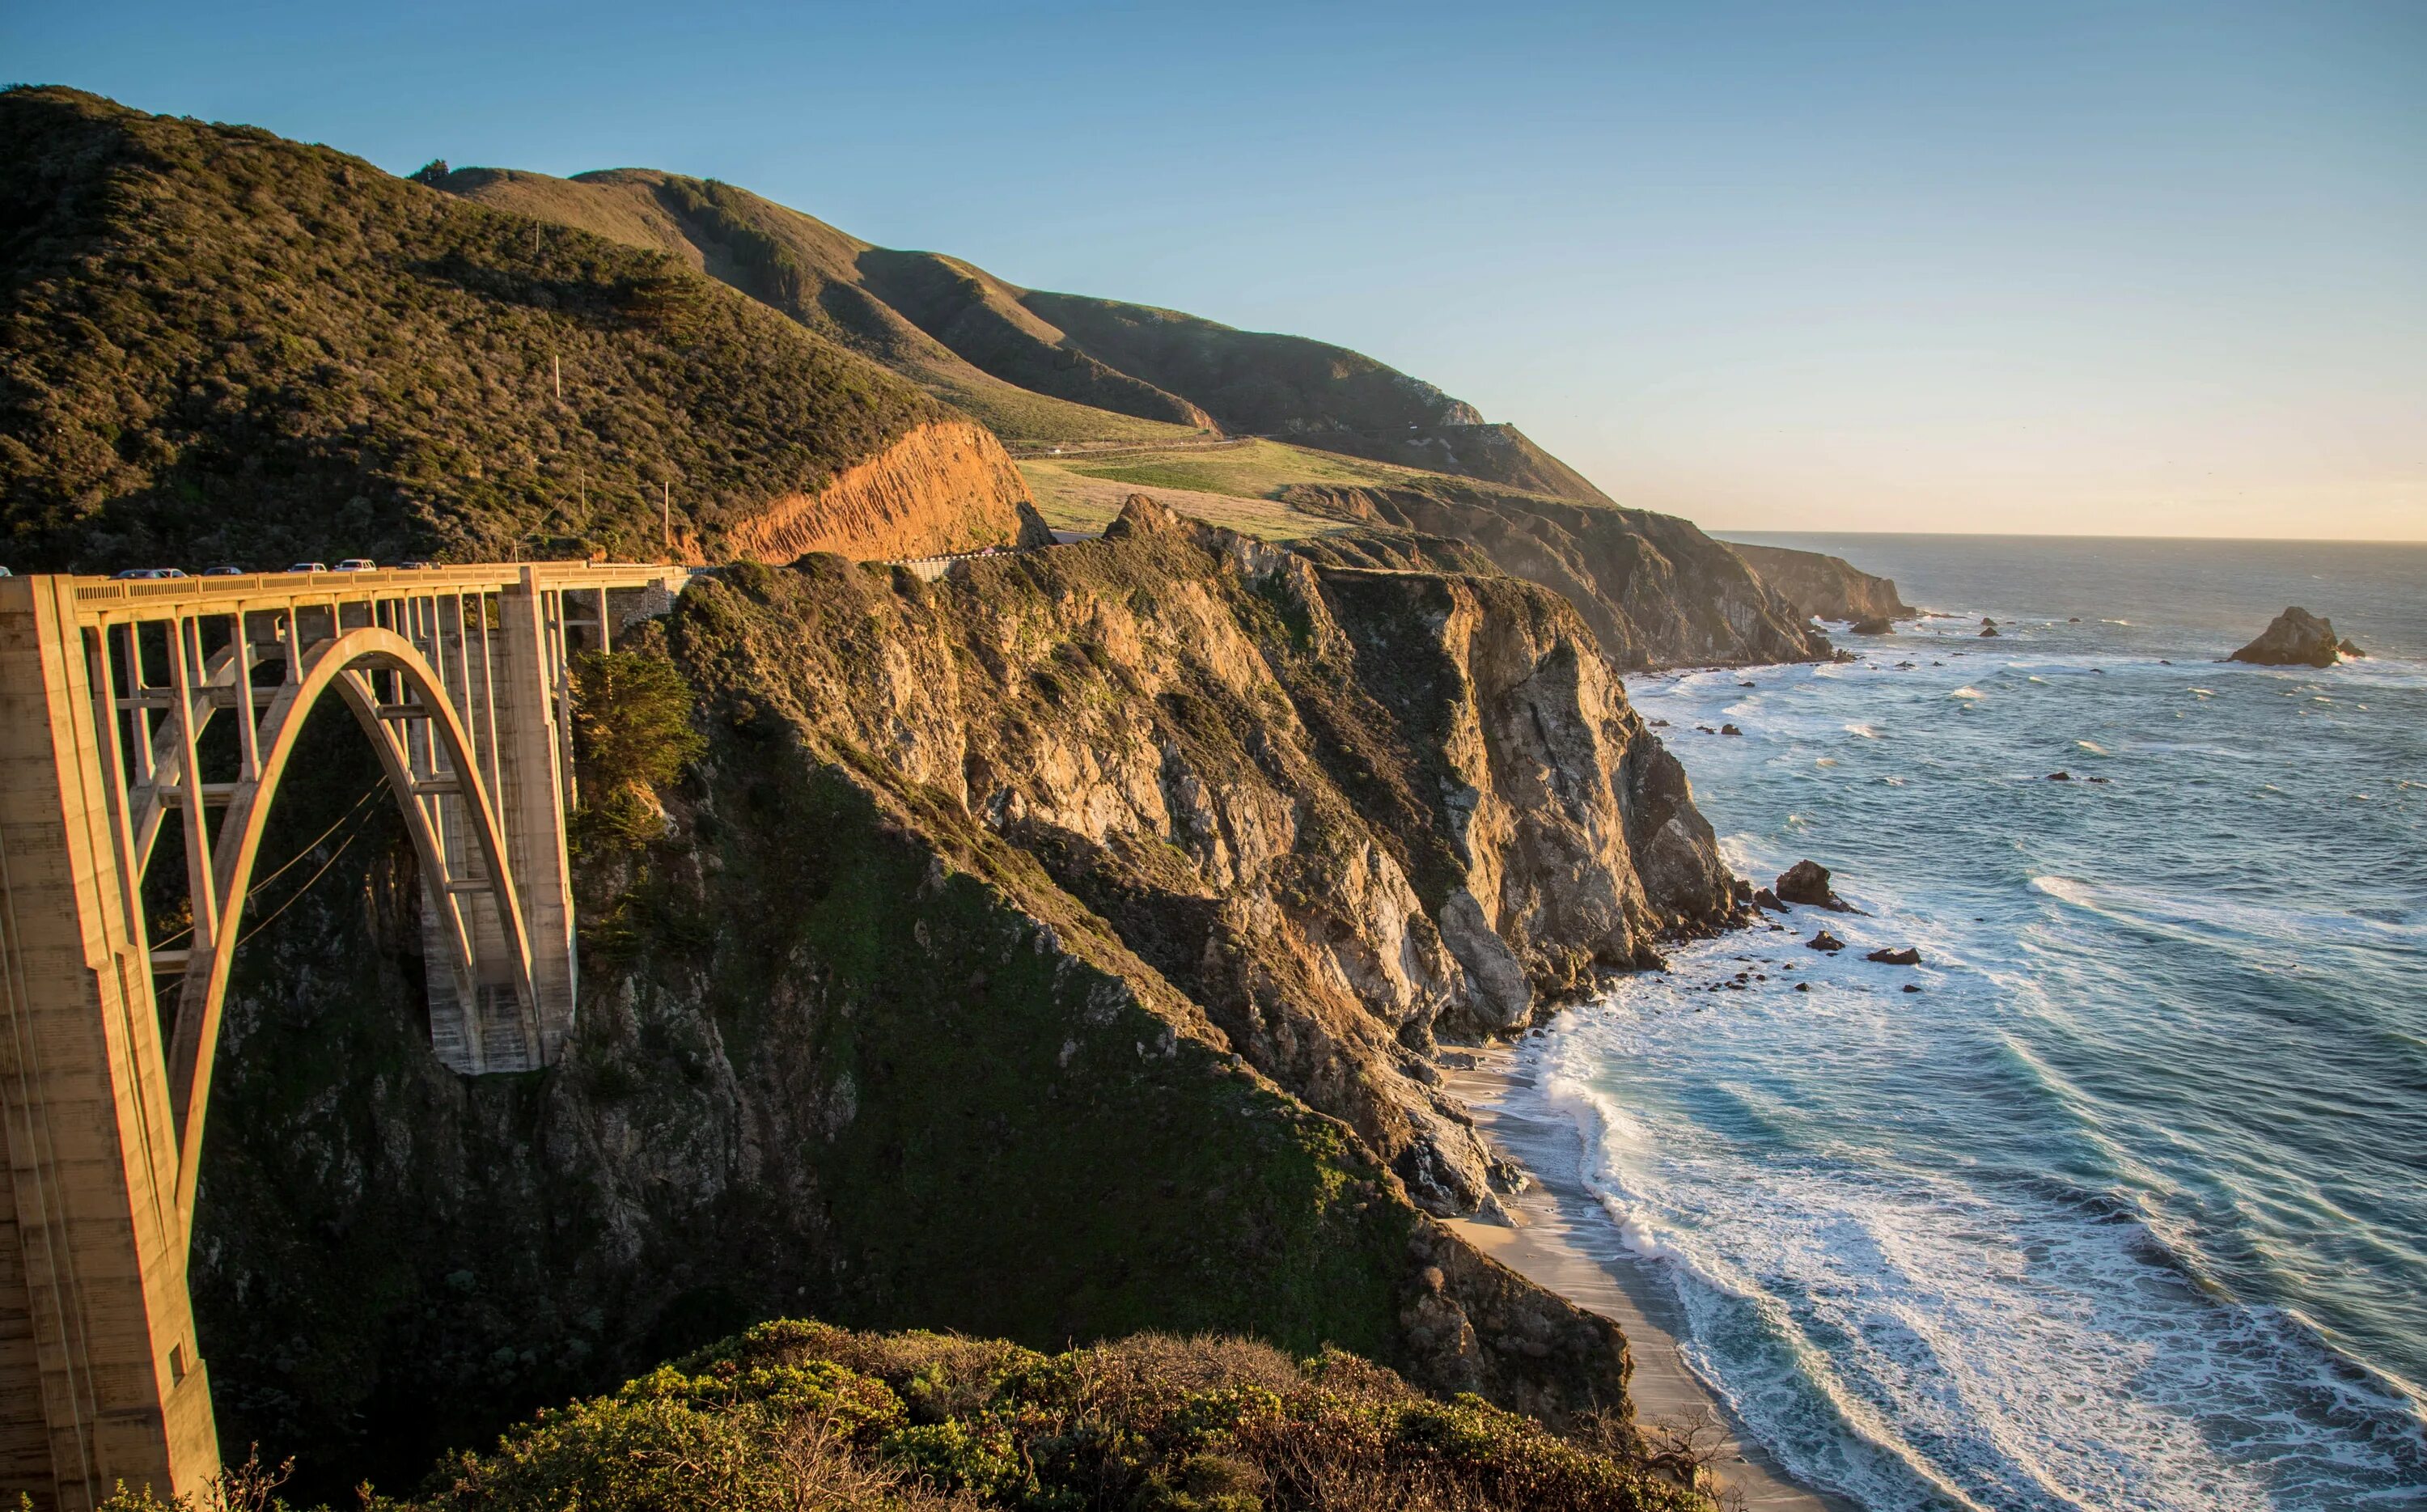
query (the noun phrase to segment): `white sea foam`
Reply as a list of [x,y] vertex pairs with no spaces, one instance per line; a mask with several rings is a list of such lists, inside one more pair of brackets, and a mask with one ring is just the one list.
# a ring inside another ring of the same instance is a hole
[[1948,696],[1960,699],[1978,700],[1987,696],[1978,689],[1967,684],[1953,691]]
[[1880,731],[1870,724],[1860,723],[1846,723],[1841,727],[1845,732],[1865,739],[1876,740],[1880,738]]

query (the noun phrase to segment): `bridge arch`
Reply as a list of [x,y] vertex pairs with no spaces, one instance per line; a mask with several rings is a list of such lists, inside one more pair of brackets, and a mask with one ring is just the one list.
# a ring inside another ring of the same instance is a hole
[[[223,1000],[260,844],[280,780],[311,712],[333,689],[360,723],[380,760],[386,785],[404,817],[427,886],[438,898],[476,889],[492,898],[506,942],[513,990],[527,1016],[535,1010],[530,937],[513,880],[503,829],[471,740],[435,669],[408,639],[382,626],[365,626],[319,642],[302,655],[292,675],[278,688],[257,729],[258,767],[252,779],[239,783],[224,812],[209,868],[216,922],[208,946],[188,954],[168,1060],[171,1102],[179,1138],[176,1211],[186,1236],[191,1236],[203,1131]],[[459,797],[485,871],[478,878],[449,873],[448,854],[434,816],[420,799],[442,792]],[[404,719],[427,722],[432,744],[446,752],[448,772],[416,772],[410,744],[391,726]],[[476,965],[464,921],[449,909],[444,922],[454,967],[469,975]]]
[[[42,1512],[91,1512],[116,1483],[204,1499],[219,1465],[210,1391],[187,1288],[200,1153],[224,996],[270,810],[309,714],[334,691],[369,738],[420,860],[426,959],[434,1053],[457,1071],[533,1070],[556,1059],[571,1032],[578,981],[565,818],[577,800],[571,741],[573,649],[609,646],[616,592],[627,611],[661,612],[691,577],[681,566],[517,561],[415,570],[117,581],[47,575],[0,578],[0,1499],[29,1493]],[[178,827],[193,932],[185,947],[151,938],[144,877],[160,834]],[[196,738],[220,709],[236,711],[236,780],[211,780]],[[164,1026],[161,993],[174,984],[176,1010]]]

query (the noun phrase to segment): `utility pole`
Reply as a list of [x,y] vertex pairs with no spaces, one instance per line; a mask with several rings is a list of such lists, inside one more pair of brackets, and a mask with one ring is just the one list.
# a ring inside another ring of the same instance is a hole
[[561,357],[553,354],[551,359],[555,398],[557,402],[562,403]]
[[673,553],[671,528],[670,480],[661,480],[661,528],[664,550],[670,561]]

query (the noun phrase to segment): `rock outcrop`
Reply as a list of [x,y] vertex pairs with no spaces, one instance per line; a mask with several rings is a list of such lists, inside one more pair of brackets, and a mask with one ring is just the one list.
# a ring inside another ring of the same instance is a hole
[[1787,903],[1819,907],[1841,912],[1852,912],[1852,908],[1834,893],[1831,886],[1832,872],[1828,869],[1807,858],[1797,862],[1775,879],[1773,888],[1776,897]]
[[1610,659],[1621,668],[1818,660],[1830,656],[1830,643],[1732,550],[1682,519],[1647,512],[1574,503],[1447,482],[1400,488],[1293,486],[1282,496],[1303,511],[1364,525],[1376,540],[1359,545],[1321,537],[1301,545],[1311,554],[1382,552],[1409,566],[1435,567],[1451,542],[1480,551],[1504,573],[1554,590],[1573,602]]
[[2341,658],[2340,645],[2330,621],[2298,607],[2287,607],[2257,638],[2232,654],[2228,659],[2263,665],[2302,665],[2321,668],[2337,665]]
[[[1553,1414],[1624,1399],[1625,1344],[1613,1329],[1474,1253],[1431,1216],[1488,1206],[1497,1171],[1426,1055],[1436,1038],[1515,1028],[1606,970],[1653,963],[1661,936],[1718,927],[1740,906],[1681,768],[1636,716],[1577,613],[1556,594],[1505,577],[1323,565],[1138,502],[1100,542],[975,561],[938,583],[828,556],[728,569],[625,643],[669,656],[697,691],[709,753],[665,805],[664,838],[582,855],[583,1001],[563,1064],[533,1077],[461,1080],[435,1065],[415,1022],[422,967],[411,849],[388,822],[238,964],[206,1156],[194,1284],[225,1434],[391,1480],[539,1403],[594,1390],[760,1315],[810,1313],[855,1325],[953,1327],[1052,1345],[1144,1328],[1244,1330],[1302,1352],[1337,1341],[1432,1383]],[[375,774],[339,718],[274,842],[298,847],[343,814]]]
[[1051,534],[1034,510],[1028,489],[1008,455],[991,433],[971,421],[940,418],[917,427],[872,457],[846,468],[813,495],[790,494],[754,509],[727,528],[725,547],[738,559],[788,562],[809,552],[830,551],[857,560],[898,560],[973,550],[987,545],[1050,544]]
[[[1838,557],[1791,548],[1732,542],[1726,544],[1804,615],[1830,621],[1890,621],[1912,617],[1918,611],[1903,602],[1893,579],[1865,573]],[[1887,633],[1863,629],[1857,625],[1855,633]]]

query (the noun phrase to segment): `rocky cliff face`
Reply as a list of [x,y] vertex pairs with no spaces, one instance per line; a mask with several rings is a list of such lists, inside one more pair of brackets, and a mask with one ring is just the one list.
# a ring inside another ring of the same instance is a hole
[[843,470],[815,494],[790,494],[771,501],[732,527],[724,545],[735,558],[783,562],[810,552],[833,552],[857,560],[898,560],[951,553],[987,544],[1049,544],[1051,533],[1034,512],[1025,483],[995,436],[972,421],[937,420],[917,427],[879,453]]
[[1893,579],[1865,573],[1838,557],[1789,548],[1730,542],[1728,545],[1804,615],[1840,622],[1912,617],[1916,611],[1902,601]]
[[[1050,1343],[1147,1327],[1243,1329],[1304,1351],[1329,1341],[1398,1365],[1419,1379],[1552,1413],[1622,1398],[1627,1359],[1616,1331],[1475,1255],[1429,1217],[1488,1202],[1491,1163],[1425,1057],[1435,1037],[1516,1027],[1599,970],[1648,963],[1661,934],[1716,927],[1737,904],[1679,769],[1633,714],[1575,611],[1555,595],[1509,578],[1319,565],[1135,503],[1103,542],[971,563],[938,584],[818,555],[786,570],[746,565],[688,593],[663,628],[631,638],[670,655],[697,690],[710,753],[667,805],[662,841],[584,858],[582,1016],[562,1065],[529,1077],[456,1079],[427,1054],[409,850],[375,825],[326,885],[239,959],[205,1163],[194,1284],[228,1440],[309,1451],[333,1477],[415,1473],[437,1448],[770,1312],[967,1329]],[[370,781],[341,722],[280,821],[300,846]]]
[[1803,616],[1732,551],[1683,519],[1646,512],[1556,500],[1446,483],[1401,488],[1295,486],[1282,496],[1304,510],[1378,528],[1363,541],[1312,543],[1308,549],[1319,556],[1433,565],[1461,560],[1442,555],[1445,538],[1477,548],[1501,571],[1564,594],[1577,607],[1611,660],[1623,668],[1813,660],[1829,656],[1829,642],[1803,624]]

